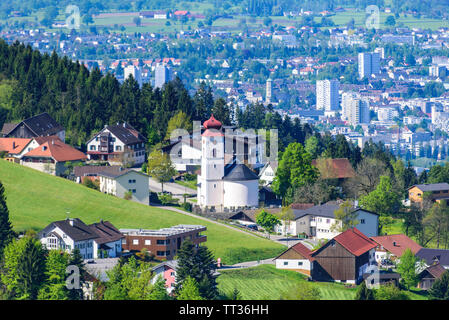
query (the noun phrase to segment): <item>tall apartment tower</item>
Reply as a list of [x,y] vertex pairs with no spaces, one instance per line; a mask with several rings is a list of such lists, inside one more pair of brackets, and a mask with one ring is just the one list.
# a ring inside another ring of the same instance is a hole
[[272,80],[273,79],[269,78],[266,83],[266,103],[271,103],[272,99]]
[[140,88],[141,86],[142,88],[142,78],[140,68],[136,67],[133,65],[128,65],[124,70],[124,78],[125,80],[129,78],[130,75],[132,75],[134,79],[138,82]]
[[358,68],[359,76],[360,78],[369,77],[373,74],[377,74],[380,73],[380,56],[381,54],[377,52],[372,52],[374,53],[359,53],[358,58]]
[[159,64],[159,65],[156,66],[155,71],[155,88],[162,88],[165,83],[171,80],[171,71],[167,66]]
[[318,80],[316,84],[316,110],[334,111],[339,109],[339,81],[335,80]]
[[342,120],[348,121],[351,125],[366,124],[370,122],[369,105],[368,101],[360,97],[361,96],[354,92],[347,92],[342,94]]

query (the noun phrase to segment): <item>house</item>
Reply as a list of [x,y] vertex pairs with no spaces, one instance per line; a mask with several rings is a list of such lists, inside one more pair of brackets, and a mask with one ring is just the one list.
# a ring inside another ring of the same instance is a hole
[[310,276],[313,268],[313,263],[315,260],[312,256],[312,251],[305,246],[300,242],[292,246],[272,260],[275,260],[275,264],[277,269],[282,269],[293,270],[304,274]]
[[399,273],[383,270],[379,270],[379,271],[374,277],[372,272],[365,273],[363,274],[363,278],[365,281],[366,285],[369,289],[376,288],[376,285],[381,285],[392,284],[397,287],[399,286],[400,280],[400,275]]
[[142,172],[131,169],[125,169],[119,166],[116,166],[108,170],[103,171],[98,174],[100,178],[100,191],[123,199],[129,193],[131,196],[130,200],[144,204],[149,206],[149,197],[150,193],[149,188],[149,176]]
[[422,248],[414,255],[418,258],[424,261],[424,263],[428,266],[438,263],[443,267],[446,269],[449,269],[449,250],[442,249],[438,249]]
[[329,159],[316,159],[312,160],[312,165],[318,169],[320,173],[320,177],[323,179],[341,179],[352,178],[355,176],[355,172],[351,164],[348,159],[344,158],[339,158],[333,159],[327,158]]
[[372,240],[377,243],[376,252],[376,261],[380,266],[384,260],[393,260],[397,258],[401,257],[405,250],[410,249],[414,255],[423,248],[410,238],[403,234],[395,234],[393,235],[388,235],[371,237],[371,241]]
[[423,202],[423,197],[424,193],[428,193],[432,201],[438,201],[444,199],[449,199],[449,183],[438,183],[434,184],[421,184],[412,186],[408,189],[409,197],[410,202],[419,203]]
[[83,183],[85,179],[89,179],[93,181],[98,181],[98,183],[100,179],[99,174],[103,172],[115,172],[119,170],[120,166],[105,166],[91,165],[87,165],[85,166],[78,166],[74,167],[73,174],[75,177],[75,181],[78,183]]
[[419,281],[417,287],[424,290],[429,290],[433,285],[436,280],[441,278],[445,272],[447,272],[445,268],[438,263],[428,266],[428,267],[419,273]]
[[150,282],[154,285],[162,277],[165,281],[165,285],[167,289],[168,294],[171,294],[174,289],[176,281],[176,272],[178,261],[176,260],[169,260],[161,263],[152,268],[153,273],[154,275]]
[[46,136],[52,136],[56,135],[61,141],[65,141],[65,129],[59,124],[47,113],[43,113],[27,119],[26,119],[19,123],[5,123],[0,134],[2,137],[19,138],[30,138]]
[[263,184],[265,186],[271,185],[272,181],[273,182],[278,164],[277,162],[271,162],[271,161],[266,163],[259,173],[259,178],[260,180]]
[[59,176],[63,175],[67,170],[67,166],[68,162],[72,163],[77,163],[85,161],[87,158],[84,153],[66,144],[56,136],[50,136],[48,137],[39,137],[34,139],[39,146],[26,153],[21,157],[20,164],[34,169],[54,175]]
[[[297,209],[292,205],[293,218],[288,227],[286,229],[283,222],[275,228],[275,232],[283,234],[283,235],[288,234],[294,235],[303,234],[309,237],[320,239],[330,239],[336,236],[340,233],[334,226],[341,226],[341,221],[335,218],[335,211],[341,207],[338,202],[329,202],[324,204],[312,206],[304,209]],[[356,218],[359,223],[355,225],[359,230],[369,237],[378,236],[379,214],[355,207],[353,212],[357,212]]]
[[145,144],[146,138],[144,137],[130,125],[125,122],[120,124],[105,126],[105,128],[94,135],[91,139],[87,141],[87,154],[89,160],[98,161],[105,161],[112,165],[133,166],[140,166],[145,160]]
[[28,145],[29,146],[32,140],[27,138],[0,138],[0,153],[3,152],[5,153],[4,160],[11,162],[20,163],[20,159],[26,150]]
[[177,225],[172,227],[158,230],[132,229],[120,229],[120,231],[125,237],[122,241],[122,249],[131,252],[138,252],[145,248],[150,253],[154,254],[157,259],[164,259],[169,260],[173,259],[180,248],[184,240],[188,238],[197,246],[207,240],[206,236],[199,233],[206,231],[207,227],[199,225]]
[[315,259],[311,274],[313,280],[320,281],[332,281],[356,284],[359,284],[362,279],[364,274],[367,273],[368,267],[376,264],[375,259],[375,249],[377,244],[361,232],[356,228],[351,228],[340,234],[330,240],[320,248],[311,253],[311,257]]
[[96,259],[106,256],[105,251],[108,257],[116,257],[121,255],[121,240],[123,236],[111,223],[102,221],[89,226],[85,224],[82,220],[76,218],[52,222],[48,226],[38,233],[38,237],[43,245],[49,250],[63,250],[70,253],[76,248],[78,248],[83,259]]

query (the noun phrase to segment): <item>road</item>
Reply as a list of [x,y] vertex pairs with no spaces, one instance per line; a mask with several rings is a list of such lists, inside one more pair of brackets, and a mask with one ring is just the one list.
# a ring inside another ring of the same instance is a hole
[[[168,182],[170,183],[164,183],[164,191],[166,191],[170,193],[174,196],[181,196],[186,193],[191,194],[196,196],[197,192],[196,190],[186,187],[180,185],[176,183],[172,183]],[[151,192],[162,192],[162,190],[161,183],[152,178],[149,178],[149,185]]]

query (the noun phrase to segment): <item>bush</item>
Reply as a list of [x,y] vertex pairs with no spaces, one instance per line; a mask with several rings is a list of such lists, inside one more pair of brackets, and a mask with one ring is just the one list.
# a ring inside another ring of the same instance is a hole
[[378,300],[409,300],[409,297],[397,287],[395,285],[391,284],[387,284],[385,285],[381,285],[379,289],[376,290],[375,295],[375,299]]
[[98,181],[94,181],[86,177],[85,177],[82,184],[87,187],[93,189],[100,191],[100,185]]
[[150,203],[159,204],[161,204],[161,201],[160,201],[157,193],[155,192],[150,192]]
[[185,210],[191,212],[192,212],[192,204],[188,202],[183,202],[185,203],[182,203],[181,207]]
[[174,197],[170,194],[168,194],[160,193],[158,196],[161,203],[163,205],[178,204],[179,200],[180,199],[172,198]]

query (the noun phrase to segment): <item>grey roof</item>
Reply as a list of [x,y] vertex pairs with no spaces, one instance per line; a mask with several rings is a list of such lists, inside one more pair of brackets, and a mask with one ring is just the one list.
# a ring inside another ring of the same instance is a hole
[[131,144],[145,142],[145,141],[144,137],[128,124],[125,123],[123,124],[107,126],[107,129],[126,145]]
[[[43,237],[43,234],[47,234],[56,227],[60,228],[66,235],[75,241],[81,241],[98,238],[98,235],[88,226],[84,222],[77,218],[74,219],[69,219],[58,221],[53,222],[43,230],[39,234],[39,238]],[[73,226],[69,223],[72,221],[73,222]]]
[[134,172],[139,174],[142,175],[147,176],[146,174],[140,171],[132,169],[119,167],[114,168],[116,169],[111,169],[99,172],[98,175],[101,176],[112,178],[116,178],[120,176],[124,175],[130,172]]
[[445,190],[449,190],[449,184],[447,183],[438,183],[434,184],[420,184],[412,186],[411,188],[416,187],[423,191],[423,192],[440,191]]
[[95,223],[90,225],[89,226],[98,237],[94,241],[99,244],[104,244],[117,241],[125,237],[117,228],[108,221],[100,221],[99,223]]
[[18,124],[16,123],[4,123],[2,129],[0,133],[3,135],[6,135],[12,131]]
[[109,171],[114,172],[119,170],[117,169],[121,167],[119,166],[104,166],[90,165],[86,165],[84,166],[75,166],[74,169],[74,174],[76,177],[89,176],[95,176],[103,172],[107,172]]
[[421,248],[423,249],[419,250],[416,254],[416,257],[425,260],[425,261],[427,265],[431,265],[435,262],[437,261],[443,266],[449,267],[449,250],[439,249]]
[[[321,205],[317,205],[303,210],[297,209],[293,209],[293,213],[295,217],[295,220],[299,219],[307,215],[317,216],[322,217],[335,218],[335,211],[339,209],[340,205],[335,201],[331,201]],[[377,213],[373,212],[357,207],[358,208],[354,208],[354,211],[362,210],[365,212],[372,213],[370,214],[378,215]]]
[[47,112],[26,119],[21,122],[16,124],[8,123],[3,126],[2,130],[2,134],[7,135],[12,131],[19,125],[23,123],[37,136],[47,136],[54,135],[65,129],[52,118]]
[[237,164],[233,163],[235,164],[230,165],[225,168],[225,174],[223,180],[228,181],[238,181],[253,180],[257,180],[259,179],[258,175],[248,168],[246,165],[242,164]]

